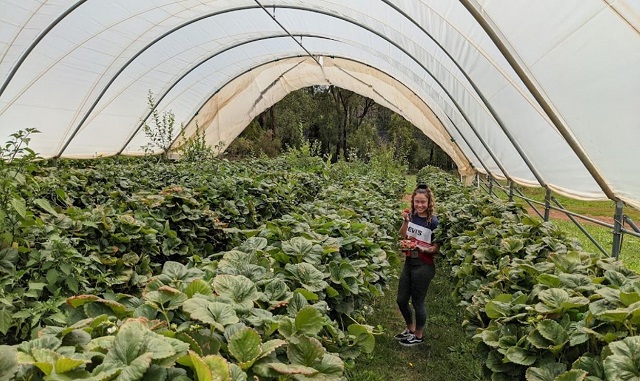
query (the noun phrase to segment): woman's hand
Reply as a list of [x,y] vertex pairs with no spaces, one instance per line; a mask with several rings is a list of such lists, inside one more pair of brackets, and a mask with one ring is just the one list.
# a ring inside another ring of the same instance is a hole
[[416,248],[421,251],[427,253],[432,254],[436,254],[439,250],[439,246],[435,244],[428,244],[424,245],[417,245]]
[[408,222],[410,219],[410,213],[411,213],[410,209],[405,209],[402,213],[403,220],[406,222]]
[[408,224],[410,219],[410,215],[411,211],[407,208],[402,212],[403,222],[401,228],[400,226],[399,235],[401,237],[406,238],[407,228],[408,230]]

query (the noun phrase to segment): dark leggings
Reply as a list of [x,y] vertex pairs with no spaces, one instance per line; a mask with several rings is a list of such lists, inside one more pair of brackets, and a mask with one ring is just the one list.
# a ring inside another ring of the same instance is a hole
[[410,299],[415,311],[416,319],[415,323],[416,329],[420,330],[424,328],[426,324],[427,315],[424,300],[425,302],[426,295],[429,285],[435,274],[435,265],[421,264],[413,264],[405,263],[399,281],[397,296],[397,303],[407,325],[413,323],[412,312],[409,306]]

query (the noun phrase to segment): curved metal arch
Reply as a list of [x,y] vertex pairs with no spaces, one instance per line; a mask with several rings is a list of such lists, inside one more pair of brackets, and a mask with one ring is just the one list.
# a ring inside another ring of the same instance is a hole
[[246,6],[227,9],[220,11],[207,14],[197,17],[175,27],[157,37],[145,46],[135,54],[116,72],[98,95],[81,120],[73,131],[71,135],[58,153],[53,158],[60,158],[70,143],[75,137],[83,125],[104,95],[119,76],[130,64],[147,50],[165,37],[185,27],[203,19],[238,10],[251,9],[259,8],[256,6]]
[[[265,36],[253,39],[247,40],[235,45],[229,46],[209,56],[198,63],[184,73],[171,84],[155,102],[146,115],[140,122],[137,127],[117,153],[115,155],[120,155],[130,143],[160,103],[177,84],[189,74],[205,63],[221,54],[234,48],[254,42],[275,38],[292,37],[287,32],[286,34],[282,34],[270,36]],[[303,34],[297,36],[315,37],[319,38],[332,39],[327,37],[320,37],[310,34]]]
[[573,137],[568,128],[557,114],[533,80],[536,77],[525,68],[516,57],[515,49],[511,46],[507,40],[500,37],[497,32],[499,30],[496,26],[491,24],[490,20],[484,18],[476,6],[469,0],[460,0],[460,3],[463,5],[491,39],[515,72],[544,111],[545,113],[582,163],[608,198],[616,202],[621,200],[614,193],[580,145]]
[[[227,47],[220,51],[214,53],[196,64],[190,69],[188,70],[172,83],[155,102],[151,109],[141,121],[137,127],[121,148],[115,155],[119,155],[123,152],[137,134],[147,120],[160,103],[177,84],[189,74],[205,63],[219,55],[234,48],[253,42],[265,40],[274,38],[291,37],[291,33],[277,35],[267,36],[244,41],[239,44]],[[309,34],[304,34],[300,35],[296,34],[296,36],[331,40],[334,41],[338,41],[333,38],[325,36]],[[402,82],[390,74],[377,68],[376,69],[400,83]],[[351,61],[360,63],[369,67],[373,66],[357,60],[351,59]],[[403,85],[408,89],[417,97],[422,100],[415,92],[405,85]],[[173,145],[176,141],[177,137],[172,144]],[[340,58],[346,59],[344,56]],[[384,98],[381,94],[380,96]]]
[[[416,97],[421,100],[425,106],[432,110],[432,113],[442,126],[444,131],[446,132],[451,142],[455,144],[455,139],[440,118],[426,102],[414,91],[402,82],[397,79],[392,75],[378,68],[374,68],[377,71],[389,77],[400,84],[409,91]],[[476,157],[485,170],[489,173],[488,169],[484,164],[475,151],[469,144],[464,135],[460,131],[457,126],[447,114],[443,111],[448,120],[450,121],[455,129],[465,142],[471,151]],[[384,95],[381,94],[372,86],[343,69],[340,66],[336,65],[338,69],[355,80],[360,82],[372,89],[373,92],[386,101],[391,104]],[[475,169],[472,162],[462,148],[456,143],[458,150],[469,164],[471,168]],[[372,68],[372,66],[357,60],[348,59],[343,57],[338,57],[343,60],[347,60],[361,64]]]
[[[547,187],[541,176],[530,161],[520,146],[505,126],[498,115],[479,89],[459,64],[439,42],[418,23],[412,18],[399,8],[388,0],[382,0],[385,4],[393,9],[403,17],[411,22],[433,41],[449,58],[469,82],[481,99],[525,163],[541,185]],[[39,42],[61,21],[87,0],[80,0],[61,15],[52,23],[31,43],[29,47],[22,55],[18,62],[14,67],[0,89],[0,97],[11,80],[27,57]],[[571,139],[567,139],[567,133],[562,129],[557,127],[579,158],[590,172],[595,169],[586,156],[579,147],[573,147],[577,144]],[[68,146],[97,104],[103,94],[101,93],[76,129],[72,134],[56,157],[60,156]],[[473,8],[469,1],[461,1],[463,4],[483,27],[494,41],[496,36],[492,35],[482,21],[478,19],[478,14],[469,7]],[[524,80],[515,66],[514,68],[518,74],[539,103],[541,102],[536,96],[536,92],[531,89],[528,81]],[[592,174],[598,183],[602,187],[599,174],[600,173]],[[500,49],[512,66],[507,54],[501,49]],[[548,113],[547,107],[541,103],[544,110]],[[266,10],[257,0],[256,2],[261,8]],[[267,5],[276,8],[285,6]],[[550,115],[550,119],[556,124],[556,121]],[[138,53],[140,54],[148,48],[146,47]],[[114,76],[114,80],[123,69]],[[602,190],[611,198],[605,189]],[[190,21],[195,22],[199,18]],[[575,152],[577,148],[581,152]],[[500,166],[498,161],[495,162]]]
[[42,32],[36,38],[23,53],[12,69],[0,88],[0,98],[10,82],[26,59],[35,48],[50,31],[59,23],[80,6],[88,0],[79,0],[59,16]]
[[270,4],[266,6],[277,8],[300,10],[316,13],[335,18],[357,26],[383,39],[401,51],[423,69],[441,88],[453,103],[481,143],[499,168],[507,180],[511,180],[511,178],[507,172],[493,152],[482,138],[473,125],[467,115],[459,104],[447,89],[430,70],[404,48],[384,35],[361,23],[343,16],[334,14],[317,9],[311,9],[306,7],[283,5],[276,5]]
[[[203,107],[220,91],[230,83],[255,69],[283,59],[298,57],[302,57],[302,55],[292,55],[282,58],[281,57],[261,63],[253,67],[243,71],[231,78],[218,88],[203,102],[195,109],[197,110],[194,114],[184,126],[185,129],[195,118]],[[381,69],[375,68],[378,71],[393,79],[405,87],[428,107],[431,109],[428,103],[423,100],[423,98],[405,84]],[[491,173],[481,159],[469,144],[469,143],[451,119],[447,116],[456,130],[467,144],[472,152],[488,173]],[[332,55],[323,55],[322,56],[333,58],[337,57],[349,61],[359,63],[368,67],[372,67],[372,66],[364,62],[348,57]],[[444,129],[451,139],[452,135],[451,132],[447,129],[447,125],[443,123],[441,119],[434,113],[436,117],[440,122]],[[461,147],[454,141],[460,151],[470,165],[473,165],[471,160],[466,155]],[[176,143],[178,138],[175,138],[172,144],[172,147]]]
[[[472,15],[494,42],[503,55],[531,93],[564,138],[607,196],[614,201],[618,199],[613,193],[586,154],[570,134],[567,129],[532,80],[533,76],[526,72],[515,59],[511,52],[512,48],[495,33],[494,27],[490,26],[469,0],[460,0],[462,4]],[[2,94],[14,76],[19,68],[31,52],[38,44],[57,24],[71,13],[78,7],[83,4],[87,0],[80,0],[61,15],[51,24],[33,41],[14,66],[0,89],[0,96]],[[405,14],[403,16],[413,22],[414,21]],[[387,5],[392,6],[388,1],[383,0]],[[525,157],[521,155],[524,161],[526,161]],[[448,55],[447,50],[442,50]],[[73,135],[68,141],[73,140]],[[473,82],[469,82],[474,86]],[[536,175],[532,169],[534,176]]]
[[[459,104],[446,88],[423,64],[403,48],[396,43],[385,36],[358,22],[338,15],[316,9],[299,6],[277,5],[270,4],[265,6],[286,9],[291,9],[312,12],[322,14],[329,17],[333,17],[357,26],[383,39],[401,51],[415,62],[426,72],[433,78],[452,101],[479,140],[506,178],[510,179],[509,175],[495,155],[473,126],[470,120]],[[80,122],[59,153],[54,157],[59,157],[66,149],[99,101],[119,74],[134,60],[150,47],[157,42],[168,35],[186,26],[203,19],[221,14],[242,10],[259,8],[257,6],[247,6],[227,9],[198,17],[171,29],[155,39],[132,57],[114,76],[104,88]]]
[[[240,73],[229,80],[213,93],[198,109],[199,110],[215,95],[230,83],[246,74],[256,68],[264,66],[283,59],[284,58],[278,58],[260,64],[251,69],[246,70]],[[440,123],[452,142],[457,146],[459,151],[465,159],[469,165],[473,168],[473,163],[453,137],[446,124],[444,124],[438,115],[434,112],[433,114]],[[471,146],[464,135],[462,134],[453,120],[445,113],[447,119],[451,122],[455,129],[469,147],[469,148],[476,158],[489,174],[490,172],[482,160]],[[416,97],[421,100],[424,105],[430,109],[432,108],[426,101],[413,90],[405,84],[397,79],[392,75],[378,68],[374,69],[381,73],[382,73],[400,84],[409,91]],[[324,57],[333,58],[339,58],[343,60],[358,63],[364,66],[374,68],[369,64],[359,60],[344,56],[328,55],[323,55]],[[192,117],[186,125],[189,125],[198,114],[198,110]],[[276,83],[282,76],[282,74],[272,82],[272,84]],[[343,71],[345,70],[336,65],[339,70]],[[294,55],[290,57],[285,57],[284,59],[295,57]],[[366,85],[370,87],[369,85],[358,79]],[[297,63],[296,67],[301,63]],[[291,70],[290,68],[287,72]]]
[[417,27],[434,42],[458,69],[471,85],[483,102],[497,123],[523,160],[538,182],[543,188],[548,188],[548,186],[541,176],[520,145],[510,132],[491,104],[465,70],[461,66],[455,58],[421,25],[405,12],[390,1],[388,0],[381,0],[387,5],[403,16]]
[[[174,87],[191,72],[205,62],[223,52],[247,43],[266,39],[270,37],[265,37],[243,42],[237,45],[236,45],[225,48],[222,52],[218,52],[207,58],[206,58],[189,70],[174,82],[170,87],[158,100],[152,109],[138,126],[134,132],[123,146],[118,152],[117,154],[121,154],[126,148],[137,134],[146,120],[157,106],[161,100],[165,98],[169,91]],[[465,142],[476,156],[479,162],[481,162],[487,173],[491,173],[477,154],[473,150],[473,149],[466,138],[456,126],[456,129]],[[412,90],[393,76],[386,72],[377,68],[375,69],[394,79],[399,83],[401,83],[415,95],[420,99],[424,99],[419,96]],[[336,41],[335,39],[323,36],[322,36],[308,34],[303,36],[318,38],[323,38]],[[370,67],[371,65],[357,60],[341,57],[343,59],[361,63]],[[473,163],[468,158],[462,149],[459,150],[466,158],[469,163]],[[285,35],[280,35],[276,37],[285,37]],[[451,138],[451,134],[448,130],[447,132]],[[177,137],[172,144],[175,144]],[[438,118],[443,125],[442,121]]]
[[[357,26],[383,39],[400,50],[414,61],[434,79],[452,101],[479,140],[506,178],[511,179],[506,170],[486,143],[481,137],[462,108],[445,87],[423,64],[396,43],[385,36],[358,22],[338,15],[316,9],[300,6],[278,5],[269,4],[265,6],[277,8],[290,9],[312,12],[339,19]],[[74,130],[70,137],[59,152],[55,157],[60,157],[69,145],[98,103],[115,80],[130,64],[146,50],[165,37],[180,29],[203,19],[227,13],[244,10],[261,8],[259,5],[248,6],[231,8],[209,14],[203,15],[175,27],[159,36],[148,44],[128,60],[119,70],[105,86]]]

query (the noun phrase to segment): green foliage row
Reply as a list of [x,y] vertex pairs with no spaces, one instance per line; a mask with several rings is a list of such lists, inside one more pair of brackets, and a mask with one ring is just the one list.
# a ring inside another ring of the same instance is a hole
[[291,152],[288,156],[267,162],[157,162],[153,160],[105,159],[90,163],[62,162],[58,167],[36,166],[24,172],[27,186],[14,187],[12,195],[25,201],[17,208],[10,202],[6,209],[18,216],[13,234],[2,242],[0,313],[0,328],[7,343],[25,341],[18,345],[0,347],[0,374],[20,380],[105,379],[177,379],[226,379],[241,380],[256,376],[266,379],[341,379],[344,364],[373,349],[373,328],[365,324],[371,301],[385,289],[391,275],[388,254],[396,241],[387,232],[396,230],[395,213],[402,188],[401,168],[381,160],[378,167],[359,163],[332,166],[304,152]]
[[75,293],[102,290],[121,292],[142,285],[154,270],[166,261],[197,255],[204,257],[224,249],[230,239],[223,229],[229,226],[253,228],[292,209],[295,205],[314,198],[322,180],[311,174],[290,174],[280,171],[256,172],[253,176],[232,171],[225,175],[216,167],[204,168],[186,164],[157,163],[150,166],[120,168],[112,162],[98,167],[67,171],[57,168],[38,169],[42,173],[25,174],[30,186],[21,186],[8,210],[14,221],[6,231],[0,251],[0,286],[0,332],[20,340],[26,338],[43,323],[60,322],[58,310],[66,297]]
[[637,330],[640,323],[640,276],[624,267],[621,263],[598,253],[585,252],[575,240],[569,238],[551,223],[542,223],[527,216],[521,207],[462,189],[452,178],[426,170],[417,177],[432,185],[440,202],[443,249],[458,281],[454,293],[466,307],[464,326],[480,352],[486,356],[485,371],[492,380],[564,381],[571,380],[629,380],[640,374],[636,355],[640,341]]

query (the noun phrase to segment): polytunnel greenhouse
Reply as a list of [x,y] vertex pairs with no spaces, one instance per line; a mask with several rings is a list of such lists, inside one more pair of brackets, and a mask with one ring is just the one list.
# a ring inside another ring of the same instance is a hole
[[[513,186],[536,187],[579,201],[614,201],[617,232],[634,233],[620,227],[623,210],[640,208],[640,33],[640,0],[435,1],[423,0],[181,0],[0,0],[0,136],[15,138],[3,148],[0,255],[0,380],[212,380],[357,380],[359,355],[375,356],[373,344],[379,334],[366,320],[373,301],[388,292],[393,273],[402,183],[371,169],[363,181],[306,157],[243,165],[223,161],[189,164],[135,164],[132,157],[146,156],[152,138],[144,130],[154,116],[171,111],[183,139],[174,138],[167,147],[176,153],[191,137],[206,137],[206,146],[225,150],[260,114],[294,91],[312,86],[334,86],[357,93],[400,115],[432,140],[454,161],[461,179],[486,178]],[[465,197],[472,197],[460,181],[424,170],[417,177],[434,187],[441,207],[441,238],[457,295],[466,307],[465,328],[486,359],[480,367],[487,380],[621,380],[640,374],[635,352],[640,344],[640,277],[612,258],[586,252],[552,228],[516,212],[512,203],[477,209],[478,201],[452,197],[445,178]],[[52,166],[33,169],[19,159],[30,151]],[[121,157],[97,169],[88,164],[68,164],[79,158],[101,160]],[[486,230],[494,232],[492,249],[471,241]],[[16,132],[37,129],[28,139]],[[358,197],[378,206],[358,204]]]

